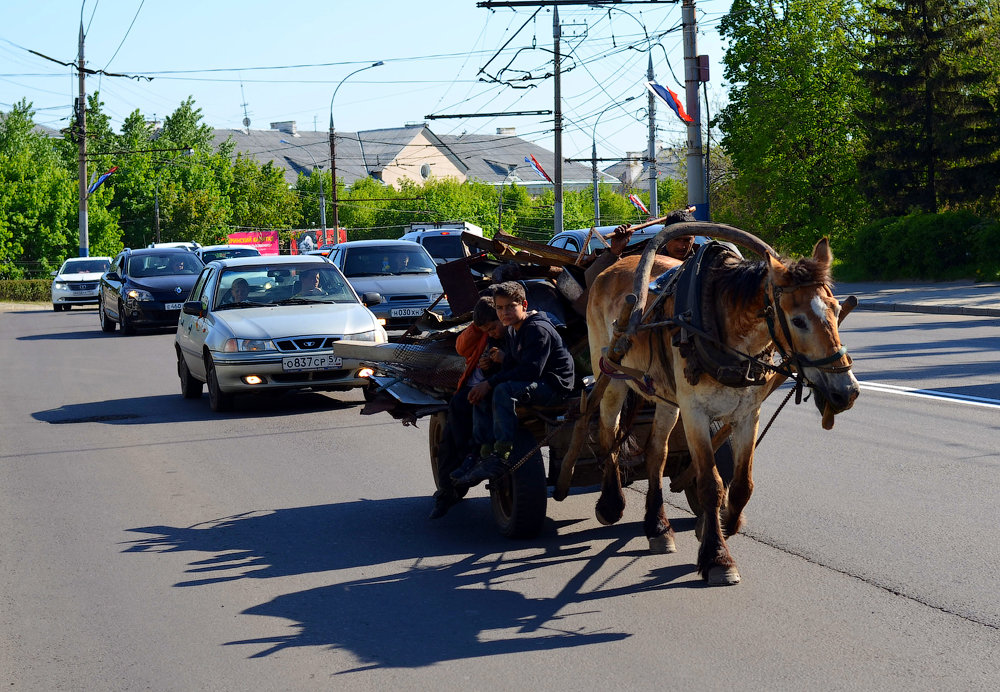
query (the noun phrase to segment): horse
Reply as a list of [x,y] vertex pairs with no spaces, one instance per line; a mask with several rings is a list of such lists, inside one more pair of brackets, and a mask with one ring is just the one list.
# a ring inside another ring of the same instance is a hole
[[[649,485],[643,527],[652,553],[675,552],[674,532],[664,512],[662,482],[669,437],[680,417],[696,480],[697,496],[702,510],[695,531],[700,542],[697,572],[710,585],[732,585],[741,579],[725,539],[740,531],[743,511],[753,491],[752,466],[761,405],[766,397],[789,375],[806,379],[823,411],[823,428],[831,428],[834,415],[851,408],[860,391],[846,348],[840,342],[837,319],[842,308],[830,289],[832,253],[827,238],[816,243],[811,257],[794,260],[779,257],[764,243],[741,231],[717,224],[681,223],[665,228],[641,256],[624,257],[600,274],[591,287],[586,312],[593,373],[632,373],[626,379],[609,379],[600,400],[596,456],[605,464],[601,492],[595,510],[599,521],[608,526],[623,517],[625,501],[614,447],[621,409],[629,388],[656,406],[652,426],[644,452]],[[657,300],[647,290],[651,268],[657,275],[674,264],[667,258],[654,255],[659,242],[676,235],[704,232],[731,240],[748,236],[764,261],[747,261],[737,254],[725,255],[711,268],[713,293],[707,300],[706,311],[714,314],[719,352],[744,354],[740,367],[759,365],[753,383],[724,384],[710,374],[692,367],[696,354],[676,338],[683,324],[673,320],[675,294],[663,299],[659,322],[640,324],[636,316]],[[710,425],[715,421],[730,426],[735,471],[727,491],[716,467]],[[605,357],[620,342],[624,327],[620,320],[631,311],[632,323],[618,364]],[[565,460],[554,497],[561,499],[572,473],[572,460]],[[637,312],[624,305],[630,293]]]

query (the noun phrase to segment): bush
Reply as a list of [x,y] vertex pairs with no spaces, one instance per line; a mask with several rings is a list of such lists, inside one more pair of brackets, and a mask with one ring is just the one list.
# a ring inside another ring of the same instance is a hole
[[1000,223],[978,217],[968,212],[945,212],[937,214],[922,213],[882,219],[858,230],[849,244],[839,249],[837,275],[839,280],[896,280],[900,279],[951,280],[959,279],[996,280],[1000,277]]
[[7,302],[51,302],[51,280],[40,279],[32,280],[0,280],[0,301]]

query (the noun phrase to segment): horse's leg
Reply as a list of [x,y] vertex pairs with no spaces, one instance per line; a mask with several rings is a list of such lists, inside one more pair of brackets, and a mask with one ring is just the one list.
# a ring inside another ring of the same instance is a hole
[[655,407],[654,419],[645,451],[645,460],[648,476],[648,491],[646,497],[644,524],[644,530],[648,540],[650,553],[672,553],[676,551],[674,533],[664,510],[662,484],[663,472],[668,450],[667,443],[671,431],[677,421],[679,410],[675,407],[659,403]]
[[753,489],[752,467],[753,463],[754,447],[758,426],[758,416],[735,425],[730,438],[734,457],[734,474],[728,490],[727,503],[721,515],[722,528],[726,537],[736,534],[742,525],[742,512],[751,497]]
[[721,527],[720,510],[725,494],[724,484],[716,468],[711,444],[710,419],[698,409],[688,405],[682,411],[686,438],[697,478],[697,490],[703,514],[699,517],[700,543],[697,564],[699,574],[711,585],[730,585],[740,582],[739,572],[726,544]]
[[622,489],[616,452],[611,451],[618,428],[620,413],[627,391],[626,385],[621,381],[615,381],[610,383],[604,393],[600,405],[597,448],[597,458],[603,465],[603,472],[601,494],[595,506],[595,514],[598,521],[604,525],[613,524],[620,520],[624,513],[625,499]]

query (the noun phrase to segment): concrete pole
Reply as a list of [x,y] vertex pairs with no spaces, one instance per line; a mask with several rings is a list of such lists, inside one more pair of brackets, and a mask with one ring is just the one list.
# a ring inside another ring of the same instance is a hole
[[[657,167],[656,154],[655,111],[655,97],[651,90],[648,94],[649,134],[648,149],[649,171],[649,196],[650,200],[649,211],[652,218],[659,217],[658,208]],[[650,46],[647,74],[648,81],[654,81],[654,75],[652,59],[652,46]]]
[[554,69],[554,131],[555,135],[554,152],[555,159],[554,176],[554,234],[560,233],[563,229],[563,173],[562,140],[561,80],[560,67],[560,28],[558,10],[558,6],[553,6]]
[[688,203],[697,207],[694,215],[698,220],[707,221],[711,218],[708,206],[701,134],[699,88],[699,72],[697,52],[697,25],[694,0],[683,0],[682,11],[686,110],[692,119],[687,128]]
[[79,203],[78,213],[79,221],[79,257],[89,257],[88,194],[86,148],[87,137],[86,116],[86,101],[84,43],[83,9],[81,6],[81,19],[79,35],[78,76],[79,97],[78,102],[77,125],[77,135],[79,139],[78,149]]
[[[596,135],[592,142],[592,170],[593,192],[594,218],[594,226],[600,226],[600,205],[598,182],[597,156],[596,147]],[[595,125],[595,133],[596,131],[596,123]]]

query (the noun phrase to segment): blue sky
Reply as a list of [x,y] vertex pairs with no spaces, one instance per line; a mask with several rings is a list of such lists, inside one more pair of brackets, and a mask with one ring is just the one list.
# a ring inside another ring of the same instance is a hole
[[[295,120],[300,130],[327,129],[333,90],[353,70],[380,60],[386,64],[351,76],[338,90],[333,111],[338,131],[394,127],[424,120],[427,114],[471,113],[552,109],[552,79],[536,79],[551,69],[552,10],[529,8],[488,10],[476,7],[476,0],[398,1],[325,0],[321,2],[272,2],[215,0],[85,0],[83,7],[87,67],[153,79],[88,76],[87,92],[99,90],[115,128],[136,108],[150,119],[171,113],[186,96],[193,96],[207,124],[219,128],[239,128],[246,114],[253,129],[267,129],[272,121]],[[644,83],[648,56],[644,31],[658,39],[652,50],[656,79],[684,95],[680,4],[663,3],[654,5],[622,5],[611,11],[590,7],[559,8],[563,39],[564,157],[589,157],[597,119],[596,137],[599,157],[618,157],[645,148],[648,135]],[[1,0],[0,5],[0,110],[25,97],[35,105],[37,122],[56,128],[65,126],[77,87],[70,69],[27,52],[28,48],[65,63],[75,61],[82,3],[77,0]],[[494,133],[497,127],[515,127],[518,135],[553,149],[551,116],[428,120],[431,129],[439,134]],[[699,53],[709,55],[713,65],[708,97],[713,113],[725,100],[717,22],[729,10],[730,0],[698,0]],[[668,143],[684,144],[682,123],[662,104],[657,109],[658,138]],[[508,80],[508,85],[482,80],[485,75]]]

